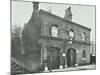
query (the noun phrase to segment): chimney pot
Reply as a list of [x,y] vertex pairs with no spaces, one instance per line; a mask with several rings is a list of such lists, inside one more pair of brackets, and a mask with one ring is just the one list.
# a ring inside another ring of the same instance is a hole
[[39,2],[33,2],[33,7],[34,9],[38,9],[39,5]]

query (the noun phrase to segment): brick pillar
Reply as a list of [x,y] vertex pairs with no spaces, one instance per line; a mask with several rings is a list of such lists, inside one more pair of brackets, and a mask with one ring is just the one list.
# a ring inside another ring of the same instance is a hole
[[60,54],[60,63],[59,68],[62,69],[63,69],[63,67],[62,63],[63,63],[62,59],[62,55],[63,49],[61,49]]
[[46,41],[45,39],[43,43],[44,51],[44,59],[47,59],[47,49],[46,45]]
[[67,68],[67,51],[65,50],[66,55],[65,58],[65,68]]
[[46,60],[45,64],[45,68],[44,71],[48,72],[48,68],[47,61],[47,53],[48,53],[46,44],[46,40],[44,40],[43,43],[43,53],[44,57],[43,55],[43,60]]

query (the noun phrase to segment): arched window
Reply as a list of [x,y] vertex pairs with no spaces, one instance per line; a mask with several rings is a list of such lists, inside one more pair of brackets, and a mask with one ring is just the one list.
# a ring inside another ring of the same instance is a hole
[[82,58],[86,58],[86,50],[83,50],[82,54]]
[[58,37],[58,26],[52,26],[51,29],[51,35],[54,37]]
[[74,31],[75,30],[71,29],[70,28],[69,35],[70,40],[72,40],[74,37]]
[[85,41],[86,39],[86,33],[84,31],[82,34],[82,40]]

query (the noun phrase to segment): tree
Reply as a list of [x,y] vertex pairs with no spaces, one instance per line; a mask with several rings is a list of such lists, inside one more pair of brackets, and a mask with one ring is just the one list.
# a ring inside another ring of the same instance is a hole
[[17,25],[16,25],[12,27],[11,36],[11,56],[16,57],[20,55],[21,53],[21,36],[22,28]]

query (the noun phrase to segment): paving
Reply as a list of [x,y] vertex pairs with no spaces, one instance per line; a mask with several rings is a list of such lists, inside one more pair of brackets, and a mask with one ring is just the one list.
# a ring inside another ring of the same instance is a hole
[[[96,65],[94,64],[90,65],[81,66],[73,67],[68,67],[63,69],[59,69],[51,70],[52,73],[53,72],[57,72],[70,71],[74,71],[83,70],[87,70],[96,69]],[[50,72],[50,71],[43,71],[46,72]]]

